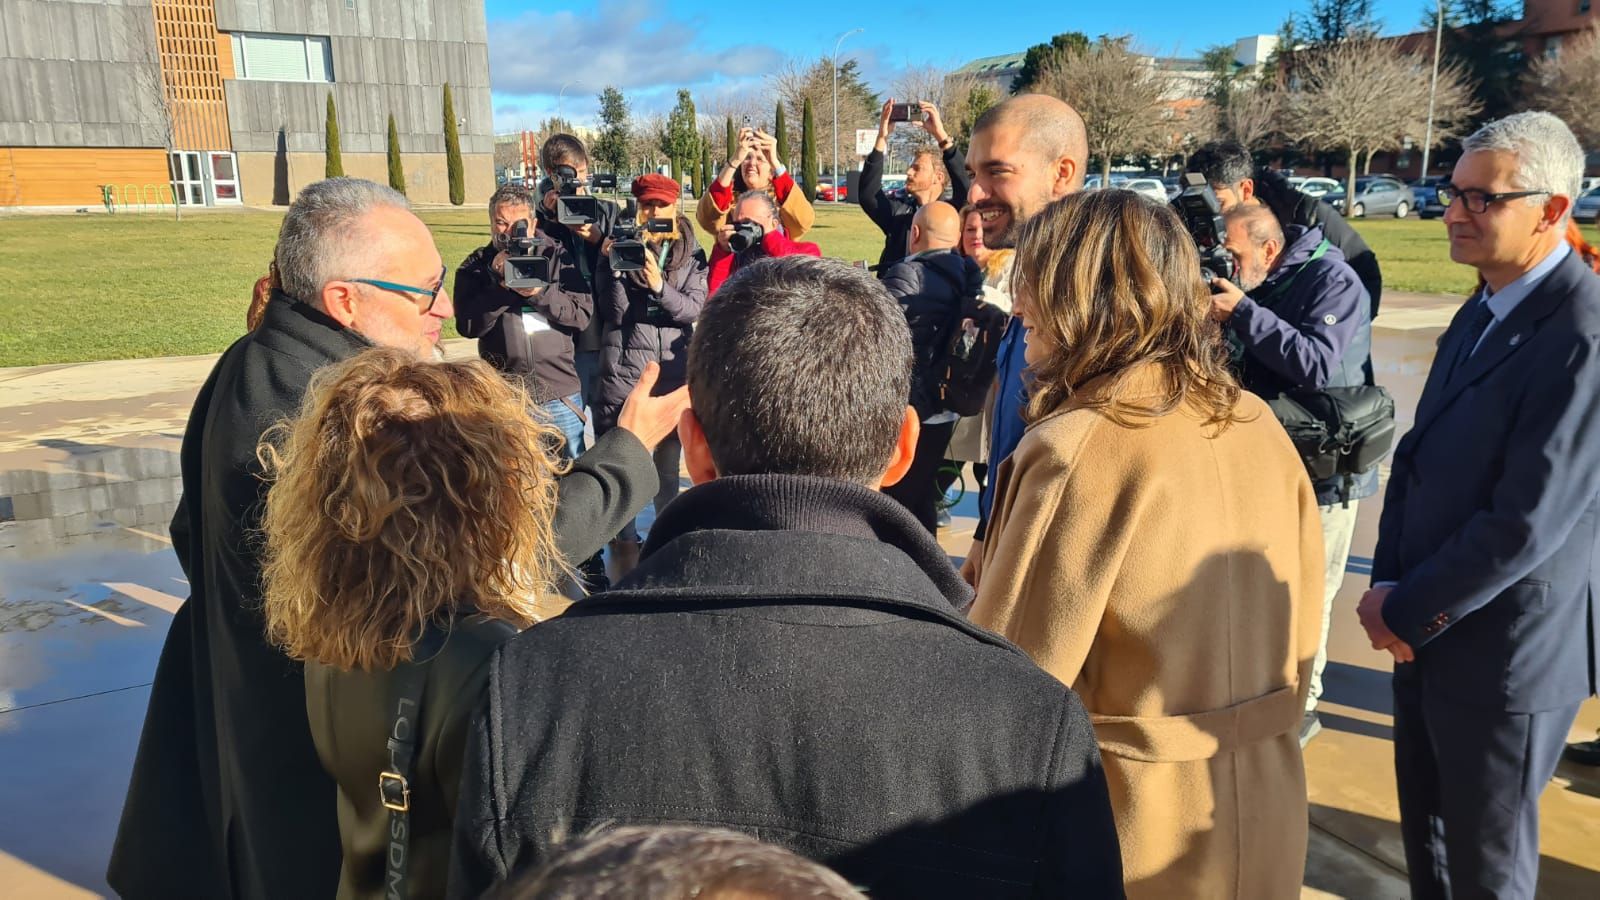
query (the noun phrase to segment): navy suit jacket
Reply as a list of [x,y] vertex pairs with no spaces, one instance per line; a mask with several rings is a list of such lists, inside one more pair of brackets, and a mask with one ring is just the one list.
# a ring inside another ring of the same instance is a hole
[[1380,524],[1372,581],[1397,581],[1381,612],[1391,630],[1416,650],[1415,664],[1396,666],[1396,679],[1418,678],[1423,688],[1450,699],[1511,712],[1536,712],[1577,702],[1593,692],[1599,628],[1595,600],[1600,574],[1600,280],[1570,254],[1493,330],[1453,377],[1448,370],[1471,323],[1468,303],[1445,331],[1418,406],[1414,426],[1397,447]]

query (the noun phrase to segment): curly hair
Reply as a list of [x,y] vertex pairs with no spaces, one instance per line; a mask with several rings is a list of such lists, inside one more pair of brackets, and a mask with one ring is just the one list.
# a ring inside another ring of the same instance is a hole
[[383,671],[409,659],[426,623],[447,625],[454,616],[481,613],[524,628],[536,621],[534,600],[566,573],[553,532],[557,477],[564,468],[548,451],[560,433],[530,416],[527,396],[480,360],[444,363],[426,362],[399,350],[378,347],[317,373],[297,416],[270,429],[257,450],[270,482],[261,529],[265,544],[262,580],[267,636],[291,657],[347,670]]
[[[1175,212],[1127,191],[1109,190],[1074,194],[1055,201],[1021,227],[1012,290],[1025,306],[1029,325],[1048,348],[1045,359],[1029,369],[1034,380],[1025,417],[1033,423],[1061,406],[1093,379],[1109,377],[1110,386],[1103,396],[1089,399],[1085,406],[1102,409],[1117,424],[1130,428],[1191,403],[1219,432],[1241,418],[1234,412],[1242,390],[1228,366],[1227,350],[1218,326],[1209,319],[1210,300],[1194,245]],[[1160,367],[1165,385],[1157,400],[1126,396],[1127,376],[1146,363]]]

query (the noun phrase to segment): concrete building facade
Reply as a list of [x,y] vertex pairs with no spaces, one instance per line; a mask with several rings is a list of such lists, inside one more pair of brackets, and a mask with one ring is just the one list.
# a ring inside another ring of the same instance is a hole
[[185,205],[284,204],[304,185],[323,177],[326,105],[331,95],[337,107],[344,173],[385,182],[388,118],[394,116],[409,195],[420,203],[448,201],[443,113],[443,85],[450,84],[470,199],[493,191],[493,145],[485,13],[482,0],[0,0],[0,206],[45,207],[99,206],[107,192],[120,205],[177,200]]

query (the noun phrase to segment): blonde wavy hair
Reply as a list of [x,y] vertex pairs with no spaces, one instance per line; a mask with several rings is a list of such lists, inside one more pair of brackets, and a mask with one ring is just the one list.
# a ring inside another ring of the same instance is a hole
[[426,623],[447,624],[456,614],[482,613],[522,628],[535,622],[535,598],[566,573],[552,529],[560,464],[548,449],[560,441],[559,431],[530,417],[526,395],[481,361],[428,363],[398,349],[376,348],[317,373],[297,417],[270,429],[257,451],[271,484],[265,504],[263,589],[267,637],[293,657],[347,670],[388,670],[409,659]]
[[[1221,431],[1241,418],[1235,412],[1242,390],[1230,369],[1220,327],[1209,319],[1210,301],[1193,241],[1172,209],[1119,189],[1078,193],[1053,202],[1023,225],[1018,243],[1012,292],[1026,303],[1029,324],[1049,348],[1044,361],[1030,367],[1033,383],[1025,417],[1034,423],[1069,400],[1094,378],[1110,378],[1109,389],[1084,404],[1102,410],[1120,426],[1136,427],[1188,403],[1203,414],[1205,423]],[[1165,384],[1156,398],[1128,396],[1127,378],[1145,363],[1158,366]]]

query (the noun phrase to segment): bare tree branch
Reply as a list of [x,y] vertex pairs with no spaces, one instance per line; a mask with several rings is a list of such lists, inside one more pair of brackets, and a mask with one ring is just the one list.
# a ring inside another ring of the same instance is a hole
[[1557,55],[1541,58],[1531,66],[1526,82],[1527,108],[1545,110],[1562,118],[1574,132],[1582,145],[1588,147],[1600,146],[1600,116],[1596,116],[1597,100],[1600,96],[1600,23],[1596,23],[1580,35],[1567,39]]
[[1101,160],[1102,179],[1108,179],[1113,158],[1161,149],[1169,115],[1169,79],[1156,69],[1152,58],[1129,51],[1126,39],[1101,38],[1086,49],[1064,48],[1051,51],[1041,66],[1033,89],[1058,97],[1072,105],[1084,117],[1090,152]]

